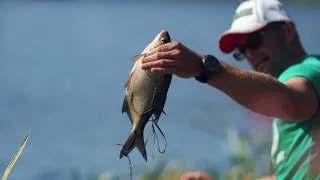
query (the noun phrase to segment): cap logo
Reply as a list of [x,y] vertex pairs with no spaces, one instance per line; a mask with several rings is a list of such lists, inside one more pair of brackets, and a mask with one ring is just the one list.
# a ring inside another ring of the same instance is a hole
[[245,9],[244,9],[240,11],[235,13],[233,17],[233,20],[231,21],[234,21],[239,18],[245,16],[253,15],[252,14],[252,8],[247,8]]

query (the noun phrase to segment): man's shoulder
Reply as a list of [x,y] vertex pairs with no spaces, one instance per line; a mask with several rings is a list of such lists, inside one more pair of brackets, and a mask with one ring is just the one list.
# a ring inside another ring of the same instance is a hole
[[[278,78],[278,80],[282,82],[286,80],[291,77],[297,76],[301,76],[306,77],[315,76],[315,74],[319,74],[320,76],[320,55],[311,55],[307,56],[299,63],[293,65],[289,67],[284,71],[282,73]],[[311,80],[308,78],[307,78],[307,79]]]
[[307,66],[312,67],[310,66],[319,67],[320,65],[320,55],[309,55],[305,57],[304,57],[302,61],[299,63],[293,65],[289,67],[288,67],[286,71],[283,72],[286,72],[288,70],[300,67],[305,67]]
[[320,66],[320,55],[310,55],[306,57],[305,57],[301,64],[304,65],[311,65]]

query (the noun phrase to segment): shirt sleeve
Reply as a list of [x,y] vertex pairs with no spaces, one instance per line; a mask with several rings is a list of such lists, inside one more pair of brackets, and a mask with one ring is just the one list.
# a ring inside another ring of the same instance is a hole
[[310,58],[299,64],[294,65],[290,67],[281,74],[278,79],[281,82],[283,82],[288,79],[292,77],[297,77],[295,76],[303,77],[309,80],[313,86],[316,91],[319,98],[320,98],[320,60],[316,58]]

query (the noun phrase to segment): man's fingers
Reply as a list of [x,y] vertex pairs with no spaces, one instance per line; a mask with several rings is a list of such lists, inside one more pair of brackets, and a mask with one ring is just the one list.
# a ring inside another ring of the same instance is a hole
[[162,52],[155,52],[154,54],[148,55],[144,55],[146,56],[142,59],[141,63],[142,61],[142,64],[149,62],[156,61],[163,59],[172,59],[175,55],[176,54],[174,50],[170,50],[172,51]]
[[166,52],[171,51],[178,48],[178,49],[180,48],[182,44],[179,42],[177,42],[173,41],[175,42],[171,42],[169,43],[163,44],[146,53],[146,56],[150,56],[158,52]]
[[175,61],[173,60],[166,59],[162,59],[160,60],[152,61],[145,63],[144,62],[141,66],[142,69],[147,70],[145,69],[158,68],[173,67],[175,66]]
[[167,67],[165,68],[152,68],[151,71],[152,72],[160,74],[174,74],[176,72],[176,68],[174,67]]
[[164,52],[171,51],[172,49],[172,45],[169,44],[171,43],[165,43],[167,44],[163,44],[146,53],[146,56],[150,56],[158,52]]

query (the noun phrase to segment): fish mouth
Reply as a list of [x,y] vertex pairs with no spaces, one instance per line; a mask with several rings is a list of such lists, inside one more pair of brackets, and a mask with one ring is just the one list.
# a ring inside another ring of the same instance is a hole
[[163,44],[171,42],[171,39],[169,35],[167,38],[162,38],[162,42],[165,43]]

